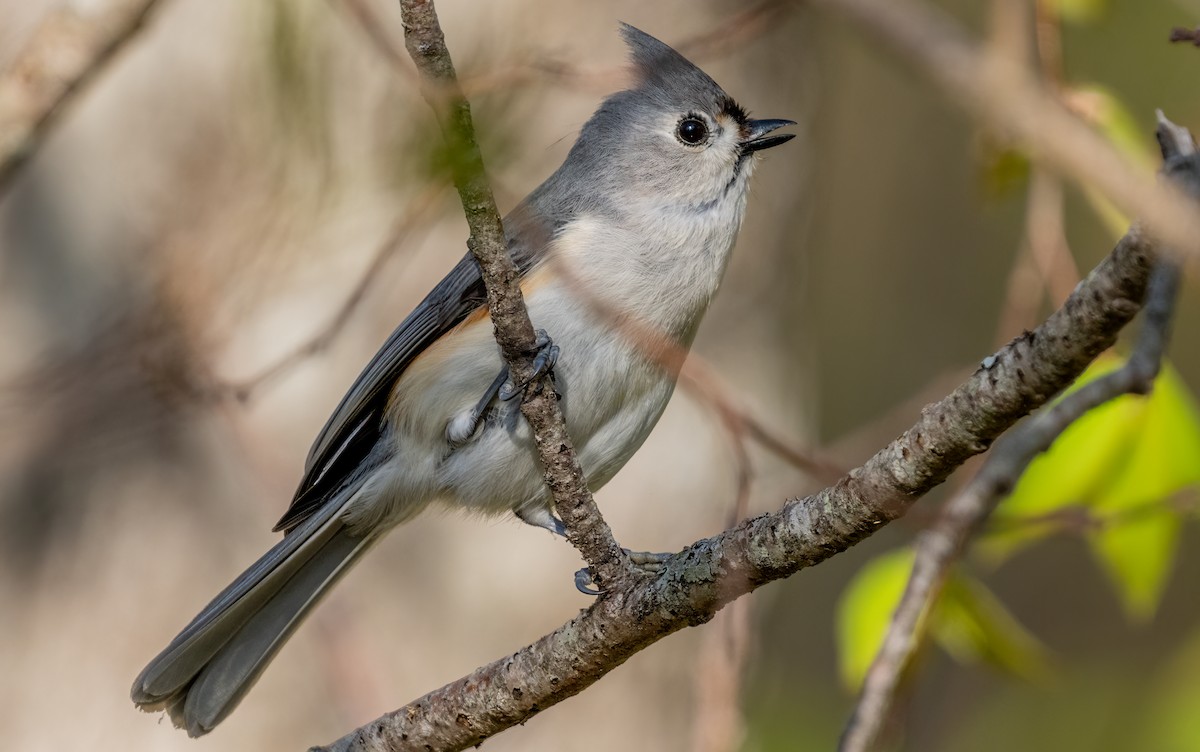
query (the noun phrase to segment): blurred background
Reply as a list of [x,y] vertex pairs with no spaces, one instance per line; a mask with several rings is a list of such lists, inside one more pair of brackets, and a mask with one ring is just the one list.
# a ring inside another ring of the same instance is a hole
[[[312,437],[390,330],[465,251],[466,228],[455,195],[440,188],[439,136],[407,60],[390,63],[369,30],[403,48],[396,2],[165,0],[151,22],[59,121],[36,156],[0,190],[0,730],[13,750],[294,750],[330,740],[554,629],[589,604],[570,584],[580,561],[568,544],[512,520],[429,514],[394,531],[337,589],[290,642],[241,706],[214,734],[193,742],[163,719],[138,713],[127,699],[133,676],[213,595],[277,539],[269,530],[288,504]],[[731,0],[596,3],[444,0],[437,4],[450,48],[468,88],[499,205],[506,211],[557,167],[602,96],[621,87],[620,19],[679,46],[757,116],[798,120],[796,141],[764,155],[728,278],[694,350],[727,385],[730,397],[779,435],[851,467],[882,446],[992,351],[1060,302],[1076,279],[1106,254],[1119,234],[1081,191],[1030,171],[1018,154],[991,139],[920,76],[831,18],[782,3],[752,6]],[[899,748],[911,750],[1200,750],[1200,605],[1189,582],[1200,574],[1196,526],[1184,525],[1152,608],[1130,612],[1076,530],[1065,529],[996,563],[967,565],[1048,657],[1034,678],[956,661],[932,646],[907,697]],[[745,599],[741,689],[707,659],[720,623],[677,634],[642,652],[586,692],[487,742],[491,750],[714,749],[781,750],[831,750],[853,703],[837,661],[839,599],[864,563],[908,543],[946,492],[936,492],[910,516],[845,554]],[[1197,0],[1057,2],[1040,42],[1047,74],[1102,125],[1113,102],[1127,110],[1133,151],[1153,149],[1154,107],[1193,129],[1200,126],[1200,50],[1165,42],[1171,27],[1200,24]],[[674,550],[723,529],[739,489],[733,442],[707,404],[682,390],[643,449],[597,497],[620,542],[636,550]],[[749,510],[762,513],[821,484],[790,465],[753,447]],[[0,1],[0,69],[16,60],[57,2]],[[1195,277],[1186,284],[1172,357],[1184,383],[1200,389]],[[983,38],[993,18],[990,4],[962,0],[940,3]],[[744,731],[711,731],[724,686],[745,714]],[[1030,251],[1029,227],[1050,228],[1051,262]]]

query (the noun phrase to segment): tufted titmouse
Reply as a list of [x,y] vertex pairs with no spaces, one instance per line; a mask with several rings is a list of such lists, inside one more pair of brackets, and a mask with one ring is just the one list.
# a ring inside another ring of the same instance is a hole
[[[721,280],[743,215],[755,152],[783,143],[792,135],[767,135],[792,121],[751,119],[711,78],[665,44],[628,25],[622,26],[637,78],[633,88],[609,96],[585,125],[562,166],[504,220],[531,320],[556,339],[540,338],[542,366],[553,368],[567,426],[592,489],[607,483],[641,445],[669,402],[676,380],[581,293],[687,348]],[[391,334],[333,413],[311,448],[298,492],[277,527],[285,537],[213,600],[138,676],[132,688],[133,701],[144,710],[163,709],[193,737],[208,733],[230,713],[316,601],[370,545],[435,501],[487,512],[513,511],[523,521],[561,533],[530,437],[494,339],[477,263],[468,254]]]

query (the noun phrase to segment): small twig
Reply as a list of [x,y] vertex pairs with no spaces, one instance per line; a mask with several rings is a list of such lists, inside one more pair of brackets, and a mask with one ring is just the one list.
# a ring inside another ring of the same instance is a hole
[[996,334],[997,341],[1003,342],[1035,321],[1039,306],[1045,297],[1055,306],[1067,298],[1079,279],[1079,273],[1067,242],[1063,220],[1063,187],[1060,179],[1035,166],[1030,177],[1029,192],[1026,205],[1025,236],[1010,276]]
[[425,228],[429,214],[442,194],[443,185],[430,187],[413,201],[406,212],[396,220],[390,233],[378,249],[351,292],[327,323],[297,347],[253,376],[238,382],[222,384],[215,391],[221,396],[230,395],[242,402],[247,401],[266,384],[277,379],[304,361],[321,353],[329,347],[349,321],[386,264],[415,230]]
[[33,156],[49,130],[70,103],[98,77],[146,24],[155,10],[163,4],[158,0],[112,0],[96,13],[84,15],[70,8],[54,11],[34,34],[10,69],[0,75],[0,196],[10,186],[14,175]]
[[[535,335],[520,289],[518,271],[508,252],[506,239],[475,137],[470,109],[458,82],[432,0],[400,0],[406,47],[421,75],[423,94],[435,112],[448,146],[460,157],[454,161],[454,179],[470,229],[469,248],[479,264],[487,294],[487,303],[496,339],[515,383],[528,383],[532,375]],[[603,590],[610,590],[615,582],[631,571],[628,558],[615,540],[594,501],[570,440],[553,388],[541,388],[535,383],[527,390],[520,409],[532,428],[537,450],[556,509],[567,530],[569,540],[578,549],[588,565],[593,581]]]
[[696,666],[693,683],[696,700],[691,745],[692,752],[733,752],[742,748],[744,739],[744,721],[740,707],[745,665],[750,656],[751,636],[753,630],[751,600],[744,597],[732,603],[718,614],[707,627],[695,662]]
[[[798,469],[816,481],[828,484],[843,476],[848,469],[817,450],[799,447],[771,430],[754,415],[736,404],[731,390],[702,359],[693,356],[683,365],[679,375],[681,385],[702,404],[713,410],[735,441],[753,440],[765,449]],[[748,465],[748,457],[746,462],[739,461],[739,467]]]
[[1024,66],[1028,65],[1032,57],[1032,47],[1029,32],[1032,8],[1028,2],[1013,2],[1009,0],[991,0],[990,7],[987,42],[990,49],[996,54],[1004,56],[1017,65]]
[[[628,74],[625,67],[597,68],[584,68],[567,58],[550,56],[537,56],[529,60],[495,66],[485,72],[462,76],[459,83],[465,96],[471,97],[540,80],[576,88],[582,87],[606,94]],[[772,28],[772,20],[794,7],[789,0],[764,0],[721,21],[711,28],[676,45],[678,50],[693,60],[723,55],[737,49],[751,38]],[[336,10],[345,11],[379,54],[406,79],[412,80],[414,71],[408,59],[391,40],[383,25],[365,0],[329,0]]]
[[1062,35],[1062,21],[1056,4],[1046,0],[1036,0],[1035,42],[1038,61],[1043,77],[1049,84],[1057,89],[1061,87],[1065,79],[1065,66],[1063,58]]
[[1180,27],[1176,27],[1171,30],[1169,38],[1169,42],[1173,43],[1184,42],[1188,42],[1196,46],[1200,47],[1200,27],[1193,29],[1188,29]]
[[393,70],[409,81],[415,81],[415,72],[410,59],[393,41],[392,37],[386,32],[386,28],[377,17],[366,0],[329,0],[335,10],[345,12],[369,41],[373,49],[385,59]]
[[[962,554],[971,536],[979,529],[997,504],[1007,496],[1031,462],[1049,447],[1073,422],[1099,405],[1126,394],[1148,394],[1160,369],[1180,281],[1180,270],[1174,261],[1165,257],[1156,264],[1149,283],[1143,325],[1129,360],[1123,367],[1077,389],[1012,432],[992,453],[972,481],[946,504],[937,522],[918,537],[913,571],[881,647],[864,680],[862,692],[839,747],[840,752],[867,752],[877,747],[903,674],[920,644],[918,630],[923,616],[934,604],[954,564]],[[1190,134],[1165,120],[1160,113],[1159,136],[1168,173],[1184,158],[1194,159],[1195,146]],[[1196,166],[1191,164],[1187,187],[1194,192],[1197,185]]]
[[[590,68],[579,66],[570,57],[542,56],[526,62],[514,64],[464,78],[463,87],[469,95],[473,96],[539,80],[545,80],[562,86],[581,87],[607,94],[626,77],[628,71],[624,67]],[[738,49],[752,38],[771,29],[778,16],[788,12],[794,7],[790,0],[764,0],[719,21],[715,26],[673,46],[692,61],[721,56]]]
[[845,474],[846,469],[820,452],[797,447],[767,428],[763,423],[735,403],[732,392],[702,359],[691,355],[687,349],[662,332],[604,300],[580,280],[563,264],[556,264],[555,272],[595,314],[602,317],[628,342],[637,348],[642,356],[676,377],[687,392],[715,412],[722,423],[736,439],[749,438],[820,482],[832,483]]

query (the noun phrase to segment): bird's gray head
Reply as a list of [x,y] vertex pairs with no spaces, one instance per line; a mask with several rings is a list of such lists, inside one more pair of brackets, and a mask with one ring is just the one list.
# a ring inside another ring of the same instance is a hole
[[560,173],[566,183],[587,192],[573,196],[574,209],[600,200],[625,210],[651,203],[662,209],[719,209],[730,203],[741,207],[755,152],[786,142],[793,134],[767,135],[792,121],[783,120],[754,120],[709,76],[669,46],[632,26],[622,24],[622,34],[630,49],[635,79],[633,87],[609,96],[583,128]]

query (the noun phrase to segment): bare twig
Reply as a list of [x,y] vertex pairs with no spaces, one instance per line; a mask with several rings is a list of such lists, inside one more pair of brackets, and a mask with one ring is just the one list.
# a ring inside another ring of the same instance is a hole
[[1057,177],[1035,167],[1030,177],[1029,193],[1026,203],[1025,236],[1010,276],[996,337],[1000,342],[1035,322],[1039,306],[1046,297],[1055,306],[1067,297],[1079,279],[1079,273],[1067,242],[1063,220],[1063,185]]
[[[1064,191],[1061,179],[1036,164],[1031,171],[1026,207],[1024,241],[1010,276],[997,338],[1001,341],[1035,322],[1038,306],[1046,296],[1054,306],[1067,298],[1080,276],[1067,241],[1064,223]],[[1064,70],[1062,58],[1061,27],[1056,8],[1045,0],[1035,0],[1036,20],[1034,34],[1037,70],[1044,85],[1062,99]],[[1018,30],[1023,39],[1029,39],[1027,14],[1022,12]],[[1029,8],[1026,4],[997,0],[997,6]]]
[[[968,485],[946,504],[937,522],[918,537],[912,573],[879,652],[865,677],[862,692],[839,747],[841,752],[868,752],[877,746],[905,670],[919,646],[919,623],[937,599],[952,567],[964,551],[967,543],[1000,501],[1007,496],[1033,459],[1044,451],[1078,418],[1101,404],[1126,394],[1146,394],[1151,390],[1164,354],[1181,273],[1174,261],[1165,258],[1157,263],[1148,288],[1144,324],[1130,358],[1122,368],[1087,384],[1050,407],[1013,432],[989,456],[987,461]],[[1194,158],[1196,148],[1190,134],[1160,116],[1159,136],[1168,170],[1174,169],[1181,158]],[[1186,176],[1194,193],[1199,184],[1194,163]]]
[[[480,266],[487,293],[487,303],[497,341],[515,383],[528,383],[532,377],[535,336],[519,285],[519,273],[509,254],[503,227],[486,176],[482,157],[475,139],[469,104],[461,92],[432,0],[400,0],[406,47],[421,74],[422,92],[435,112],[449,146],[459,158],[454,161],[454,178],[471,231],[467,244]],[[596,506],[567,432],[553,388],[528,388],[520,409],[533,430],[534,440],[557,511],[567,529],[568,538],[586,560],[593,580],[603,590],[633,570]]]
[[1169,37],[1169,41],[1173,43],[1184,42],[1188,42],[1196,46],[1200,47],[1200,27],[1193,29],[1189,29],[1180,27],[1176,27],[1171,30]]
[[1035,33],[1036,49],[1039,66],[1045,80],[1054,87],[1060,87],[1065,78],[1065,67],[1062,48],[1062,24],[1057,5],[1047,0],[1035,0],[1036,12]]
[[368,0],[330,0],[335,10],[347,12],[357,27],[366,37],[373,47],[389,64],[393,70],[409,81],[415,81],[415,70],[412,66],[410,58],[401,51],[371,8]]
[[1012,0],[991,0],[988,33],[988,43],[995,54],[1006,56],[1017,65],[1028,65],[1032,55],[1032,47],[1028,31],[1032,8],[1028,2],[1012,2]]
[[[602,317],[628,342],[637,348],[642,356],[678,378],[683,387],[703,404],[713,410],[735,440],[752,439],[769,451],[821,482],[832,483],[845,473],[845,468],[818,451],[797,447],[768,428],[760,421],[738,405],[731,396],[732,390],[700,359],[690,355],[688,350],[666,334],[604,300],[585,284],[564,264],[556,264],[555,272],[595,314]],[[736,458],[742,473],[749,461]],[[745,451],[735,446],[737,452]]]
[[[608,93],[628,74],[624,67],[602,68],[588,68],[579,66],[570,58],[554,56],[540,56],[528,61],[498,68],[464,79],[463,85],[468,94],[472,96],[540,80],[576,88],[583,87],[601,93]],[[690,59],[697,60],[721,56],[739,48],[750,39],[771,29],[781,16],[790,11],[793,4],[790,0],[763,0],[721,20],[711,28],[679,43],[675,47]]]
[[744,722],[740,709],[744,669],[750,653],[752,623],[751,600],[742,597],[717,614],[707,628],[697,658],[693,684],[696,697],[691,746],[692,752],[731,752],[742,748],[744,734]]
[[415,230],[423,229],[437,200],[442,195],[443,185],[436,185],[428,188],[410,204],[407,211],[395,222],[389,235],[379,247],[353,289],[339,308],[325,325],[297,347],[253,376],[240,382],[223,384],[216,391],[222,395],[230,395],[240,401],[248,401],[264,384],[277,379],[304,361],[326,350],[333,342],[351,318],[385,265]]
[[17,171],[33,156],[49,129],[75,97],[85,90],[145,25],[153,13],[162,3],[158,0],[111,0],[100,11],[85,15],[67,7],[54,11],[29,40],[23,52],[9,70],[0,75],[0,196],[7,189]]

